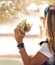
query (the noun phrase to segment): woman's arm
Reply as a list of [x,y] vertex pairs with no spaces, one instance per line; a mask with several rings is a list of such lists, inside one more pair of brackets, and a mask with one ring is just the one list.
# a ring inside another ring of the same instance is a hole
[[[44,63],[44,62],[48,60],[48,58],[40,52],[39,52],[34,56],[30,58],[26,52],[25,48],[23,47],[21,47],[19,52],[20,52],[24,65],[40,65]],[[18,45],[22,45],[21,44],[25,35],[25,33],[21,33],[19,30],[19,25],[14,31],[15,35],[14,33],[14,36],[18,44]]]
[[47,57],[41,53],[39,52],[34,56],[33,57],[29,57],[27,54],[25,49],[21,49],[20,52],[22,59],[22,60],[24,64],[25,65],[41,65],[46,61],[48,60],[48,57]]

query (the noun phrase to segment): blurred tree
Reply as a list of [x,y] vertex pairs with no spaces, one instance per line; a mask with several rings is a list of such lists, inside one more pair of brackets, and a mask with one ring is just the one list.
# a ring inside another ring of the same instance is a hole
[[14,15],[15,15],[19,12],[26,13],[27,11],[26,12],[26,7],[32,2],[34,2],[38,5],[42,3],[43,1],[48,3],[49,4],[55,4],[55,0],[0,0],[0,4],[1,2],[0,7],[0,23],[3,22],[8,21],[6,20],[10,20],[8,19],[13,16]]

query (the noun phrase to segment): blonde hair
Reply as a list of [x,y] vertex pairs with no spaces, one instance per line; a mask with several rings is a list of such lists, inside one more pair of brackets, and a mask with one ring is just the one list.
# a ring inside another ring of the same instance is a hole
[[55,54],[55,10],[49,10],[47,18],[47,23],[48,35],[48,45],[51,52],[51,53]]

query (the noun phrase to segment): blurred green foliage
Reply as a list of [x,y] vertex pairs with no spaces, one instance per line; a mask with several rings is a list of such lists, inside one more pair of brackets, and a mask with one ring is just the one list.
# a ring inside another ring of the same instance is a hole
[[[18,12],[23,12],[23,13],[26,13],[26,6],[32,2],[35,2],[38,5],[41,4],[43,1],[47,3],[50,5],[50,4],[55,4],[55,0],[0,0],[0,3],[2,3],[2,4],[0,4],[0,23],[2,23],[2,22],[9,20],[10,17],[12,17],[13,15],[16,15]],[[8,2],[10,2],[9,4]],[[3,2],[3,3],[2,2]]]

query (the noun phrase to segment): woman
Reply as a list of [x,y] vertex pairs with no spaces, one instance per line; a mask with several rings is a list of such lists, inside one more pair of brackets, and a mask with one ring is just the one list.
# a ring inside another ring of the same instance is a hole
[[17,27],[14,31],[15,35],[14,36],[18,44],[17,47],[18,47],[20,51],[19,51],[21,55],[24,65],[41,65],[45,63],[47,60],[48,64],[53,65],[54,61],[55,47],[55,4],[54,6],[52,5],[49,9],[47,16],[45,21],[46,21],[45,25],[46,37],[48,40],[48,44],[47,42],[43,44],[42,45],[41,49],[39,51],[36,55],[32,57],[28,56],[28,54],[27,54],[24,46],[23,39],[25,37],[25,33],[22,33],[18,30],[20,30],[20,28],[18,25]]

